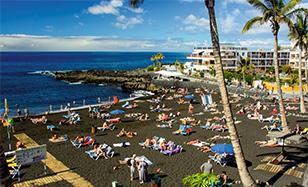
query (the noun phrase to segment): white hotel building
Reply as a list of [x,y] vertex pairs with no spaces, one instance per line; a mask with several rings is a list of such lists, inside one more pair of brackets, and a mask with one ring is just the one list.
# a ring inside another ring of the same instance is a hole
[[[239,66],[238,63],[241,57],[245,58],[249,57],[252,64],[257,68],[265,68],[273,66],[273,51],[257,50],[250,50],[246,47],[238,46],[233,45],[235,44],[228,43],[224,43],[220,45],[221,50],[222,62],[225,69],[235,69]],[[187,70],[196,71],[205,70],[209,70],[210,66],[213,66],[215,61],[214,60],[213,51],[212,47],[195,47],[193,52],[187,56],[187,60],[189,60],[185,63]],[[282,48],[278,53],[278,61],[280,66],[286,65],[290,65],[294,68],[298,68],[298,62],[299,52],[290,50],[290,46],[286,48]],[[304,57],[303,59],[303,68],[304,66]]]

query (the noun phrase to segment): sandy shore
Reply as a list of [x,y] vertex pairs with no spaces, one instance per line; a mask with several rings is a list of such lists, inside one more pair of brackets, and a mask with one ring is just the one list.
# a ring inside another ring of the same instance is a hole
[[[172,129],[163,129],[156,127],[156,121],[158,113],[149,113],[149,107],[150,103],[140,98],[139,108],[133,109],[125,109],[126,113],[142,112],[150,115],[150,121],[127,121],[116,124],[116,130],[92,135],[98,143],[106,143],[110,145],[120,142],[129,141],[131,146],[124,148],[114,148],[117,154],[112,158],[108,160],[102,159],[95,161],[91,159],[84,152],[91,147],[84,147],[77,150],[70,142],[54,144],[47,141],[51,136],[51,132],[46,130],[46,126],[42,125],[35,125],[28,121],[16,122],[16,133],[25,133],[40,144],[47,144],[47,151],[74,171],[89,181],[95,186],[110,186],[112,181],[117,181],[126,186],[139,186],[138,180],[131,182],[129,180],[129,169],[124,167],[114,171],[113,166],[117,165],[118,161],[133,154],[144,155],[150,159],[154,164],[149,168],[149,173],[153,174],[159,167],[162,172],[160,176],[162,180],[162,186],[182,186],[181,180],[186,176],[198,172],[200,165],[207,160],[209,155],[214,153],[202,153],[193,146],[184,145],[184,142],[196,139],[204,140],[218,134],[227,135],[227,132],[222,133],[205,130],[198,127],[193,128],[194,132],[190,136],[174,135],[171,132],[178,129],[180,118],[188,116],[187,108],[189,104],[177,104],[174,100],[170,101],[164,100],[163,102],[167,108],[172,108],[172,112],[177,111],[181,112],[182,116],[175,118],[179,121]],[[274,181],[274,186],[285,186],[292,182],[300,184],[303,180],[292,176],[283,175],[274,180],[277,174],[259,170],[253,170],[265,156],[275,156],[280,153],[281,148],[261,148],[253,143],[257,140],[267,140],[266,131],[260,129],[262,125],[258,121],[248,120],[246,116],[238,116],[236,117],[243,122],[236,126],[240,136],[243,149],[250,170],[254,178],[264,181],[270,180]],[[160,136],[172,141],[183,146],[184,152],[169,157],[149,149],[144,149],[137,144],[153,136]],[[91,126],[102,124],[102,120],[89,118],[87,109],[79,110],[82,121],[80,125],[75,125],[61,126],[58,132],[61,135],[67,134],[71,139],[78,135],[91,135]],[[42,164],[40,163],[22,168],[22,179],[23,181],[42,176],[43,171]],[[225,170],[231,179],[238,181],[239,177],[236,166],[228,166],[224,167],[214,164],[214,171],[218,174]],[[285,148],[292,156],[300,158],[306,156],[307,149],[306,145],[296,145]],[[304,127],[308,127],[307,119],[290,116],[288,119],[291,129],[298,123]],[[116,136],[122,128],[131,131],[135,131],[139,134],[133,138],[117,138]],[[48,124],[57,124],[62,117],[63,113],[48,115]],[[4,140],[5,148],[8,148],[8,142],[6,136],[6,130],[1,126],[1,142]],[[207,112],[203,115],[193,116],[197,119],[204,123],[206,119],[214,116]],[[64,182],[53,183],[48,186],[70,186],[68,182]],[[195,109],[195,113],[201,112],[203,108],[200,104],[194,104]],[[251,98],[239,101],[243,104],[252,102]],[[122,104],[113,106],[110,110],[119,109]],[[216,143],[229,143],[229,140],[220,140]],[[218,101],[218,95],[214,95],[214,100]],[[267,111],[265,115],[267,117],[270,111]],[[200,97],[197,97],[197,101],[200,102]],[[300,171],[304,171],[304,168],[299,168]],[[223,108],[219,105],[220,110]]]

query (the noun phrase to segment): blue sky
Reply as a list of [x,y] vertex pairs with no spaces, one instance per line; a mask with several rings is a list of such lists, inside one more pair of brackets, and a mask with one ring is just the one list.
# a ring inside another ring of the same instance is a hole
[[[208,19],[207,10],[205,9],[203,0],[145,0],[139,9],[131,9],[128,5],[128,0],[35,0],[31,1],[27,0],[0,0],[1,4],[0,47],[1,51],[14,50],[23,50],[83,51],[191,51],[194,46],[199,45],[210,45],[209,23]],[[231,42],[253,48],[271,48],[273,39],[268,25],[257,27],[249,33],[243,35],[240,31],[246,21],[260,13],[255,10],[244,0],[216,0],[216,12],[221,42]],[[287,36],[288,30],[284,25],[280,33],[280,44],[289,44]],[[303,1],[302,6],[307,7],[308,1]]]

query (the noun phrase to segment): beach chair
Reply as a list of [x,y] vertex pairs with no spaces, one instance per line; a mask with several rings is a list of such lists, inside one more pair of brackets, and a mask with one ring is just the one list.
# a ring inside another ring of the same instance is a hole
[[115,125],[114,124],[110,124],[108,128],[101,127],[97,127],[97,129],[103,131],[104,133],[104,131],[109,129],[110,130],[114,130],[115,129]]
[[101,148],[105,153],[107,157],[112,158],[113,157],[115,152],[114,151],[112,147],[106,144],[102,144],[104,145],[101,145]]
[[50,124],[51,125],[47,125],[47,130],[54,131],[54,130],[58,130],[59,128],[57,126]]
[[177,135],[179,134],[184,135],[188,135],[192,133],[192,126],[183,124],[181,124],[178,130],[173,132],[173,134]]
[[231,155],[224,156],[223,154],[219,154],[217,155],[219,156],[215,157],[211,155],[209,155],[209,158],[215,162],[216,163],[222,166],[223,167],[225,167],[229,161],[230,163],[232,158]]
[[101,157],[97,155],[94,150],[89,150],[84,152],[89,155],[89,157],[93,159],[93,160],[97,160]]
[[70,118],[76,114],[76,112],[72,112],[72,113],[65,115],[62,116],[66,119],[69,119]]
[[174,149],[170,150],[161,151],[162,154],[166,155],[171,156],[178,153],[182,152],[183,148],[179,145],[176,145],[176,147]]
[[280,125],[274,128],[270,127],[268,130],[268,132],[277,131],[282,131],[283,129],[284,128]]
[[281,153],[277,156],[268,162],[268,164],[272,164],[277,165],[281,163],[286,157],[287,156],[286,152],[283,152]]
[[86,136],[84,141],[83,142],[79,142],[73,141],[71,139],[71,143],[74,144],[72,145],[78,149],[83,146],[86,146],[93,145],[95,141],[92,137],[88,136]]

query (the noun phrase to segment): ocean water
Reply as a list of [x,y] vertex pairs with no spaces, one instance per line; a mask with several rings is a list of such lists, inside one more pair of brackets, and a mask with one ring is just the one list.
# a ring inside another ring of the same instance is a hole
[[[56,80],[51,77],[38,74],[39,71],[55,71],[78,70],[100,69],[107,70],[129,70],[146,67],[151,64],[150,57],[156,52],[0,52],[0,109],[4,109],[4,98],[7,98],[9,106],[9,112],[12,116],[16,114],[17,107],[23,110],[26,106],[31,114],[37,114],[49,110],[49,105],[52,105],[54,110],[60,109],[60,105],[64,106],[68,103],[75,106],[81,106],[84,99],[87,104],[96,104],[98,96],[103,101],[107,101],[109,96],[117,95],[120,99],[124,98],[128,98],[130,93],[123,91],[118,85],[106,85],[84,84],[69,84],[62,81]],[[187,53],[164,53],[165,57],[164,63],[174,63],[176,59],[185,62]]]

